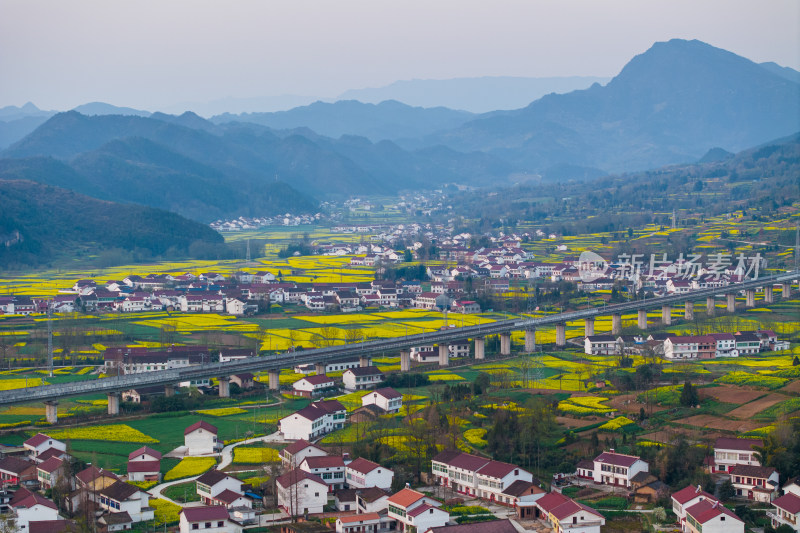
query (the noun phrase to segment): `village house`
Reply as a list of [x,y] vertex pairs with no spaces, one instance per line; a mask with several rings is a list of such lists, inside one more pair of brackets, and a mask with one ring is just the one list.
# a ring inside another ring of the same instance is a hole
[[333,379],[323,374],[304,377],[292,384],[293,395],[309,398],[317,397],[330,391],[335,388],[335,383]]
[[0,460],[0,480],[3,486],[18,485],[25,481],[37,479],[37,472],[35,463],[13,456],[6,456]]
[[390,529],[388,522],[385,527],[381,527],[381,521],[384,519],[377,513],[366,513],[347,516],[341,516],[337,518],[336,525],[336,533],[377,533],[381,531]]
[[299,468],[305,471],[317,475],[330,487],[330,491],[344,488],[345,482],[345,462],[342,456],[329,456],[311,456],[307,457],[300,463]]
[[397,533],[407,533],[425,531],[431,528],[444,526],[450,521],[449,513],[439,508],[441,504],[437,501],[427,497],[423,494],[406,487],[388,498],[388,517],[397,521]]
[[199,421],[186,428],[184,432],[185,447],[187,448],[187,455],[192,456],[213,454],[217,449],[218,445],[217,436],[218,432],[216,427],[204,421]]
[[99,530],[108,532],[128,530],[132,528],[134,522],[127,512],[120,512],[118,513],[105,513],[96,519],[96,523],[99,527]]
[[775,468],[752,465],[734,465],[729,470],[730,477],[737,496],[751,500],[764,503],[768,503],[777,495],[779,483],[779,475]]
[[39,462],[48,458],[53,452],[45,456],[49,449],[53,449],[66,454],[66,443],[54,439],[42,433],[39,433],[23,442],[23,446],[28,452],[28,456],[32,461]]
[[762,439],[719,437],[715,442],[713,457],[707,458],[706,463],[711,473],[721,472],[725,473],[729,473],[732,466],[741,465],[762,466],[756,457],[755,447],[763,447],[763,443]]
[[345,465],[345,480],[348,487],[358,489],[376,487],[388,490],[391,486],[394,475],[393,471],[378,464],[363,458],[358,458]]
[[252,502],[244,496],[241,480],[228,475],[216,469],[211,469],[196,479],[196,492],[204,505],[215,506],[223,506],[229,509],[236,507],[252,507]]
[[346,410],[342,404],[335,400],[322,400],[311,404],[304,408],[279,420],[279,427],[285,438],[291,440],[300,439],[309,440],[343,427],[346,420]]
[[735,335],[736,349],[739,355],[748,355],[757,354],[761,349],[761,340],[758,335],[752,332],[737,332]]
[[535,501],[535,505],[539,510],[539,514],[542,519],[550,524],[555,531],[562,532],[587,533],[600,533],[602,527],[605,523],[605,519],[602,514],[590,507],[575,501],[557,492],[551,492]]
[[707,498],[686,509],[686,518],[682,525],[682,533],[744,533],[744,522],[736,515],[718,501],[713,499]]
[[426,531],[421,533],[518,533],[516,527],[506,518],[501,520],[492,520],[473,523],[468,523],[430,528]]
[[378,389],[361,397],[362,406],[375,405],[387,413],[395,413],[399,412],[402,406],[402,394],[390,387]]
[[291,468],[299,466],[306,457],[317,456],[315,457],[330,455],[325,450],[303,439],[300,439],[284,448],[280,452],[281,463],[284,467]]
[[367,366],[348,369],[343,373],[342,377],[345,390],[350,392],[367,389],[371,388],[380,383],[384,380],[384,375],[377,366]]
[[162,455],[160,452],[146,446],[143,446],[129,454],[127,467],[128,481],[160,481],[160,467]]
[[686,509],[706,499],[714,499],[714,496],[702,490],[700,486],[695,486],[689,485],[671,495],[672,503],[672,509],[677,518],[682,530],[686,515]]
[[180,511],[179,518],[179,529],[180,533],[191,533],[195,531],[201,531],[205,533],[241,533],[242,529],[240,525],[231,519],[228,511],[225,507],[217,506],[209,507],[185,507]]
[[388,507],[388,498],[392,495],[389,491],[375,487],[369,487],[356,490],[356,508],[358,513],[378,512],[384,514]]
[[615,453],[612,448],[610,451],[601,453],[594,460],[593,479],[595,483],[619,486],[630,488],[632,478],[640,472],[649,472],[649,464],[636,456]]
[[61,479],[63,479],[65,470],[64,461],[56,457],[52,457],[37,465],[37,477],[41,488],[46,490],[51,489],[58,484]]
[[54,521],[60,518],[57,506],[50,500],[38,493],[32,492],[24,488],[19,488],[9,503],[13,513],[16,527],[16,531],[29,531],[29,527],[33,522],[48,521]]
[[787,482],[783,488],[784,495],[777,498],[771,502],[775,511],[768,511],[766,516],[770,519],[772,527],[776,528],[784,524],[789,526],[796,531],[800,531],[800,478],[796,478]]
[[98,495],[96,502],[100,508],[112,513],[127,512],[133,522],[139,522],[153,519],[154,515],[154,509],[149,506],[149,494],[135,486],[121,481],[117,481],[112,484],[100,489]]
[[591,355],[618,355],[620,352],[620,346],[617,338],[612,335],[596,335],[592,336],[586,336],[584,342],[585,353]]
[[276,478],[276,483],[278,495],[278,505],[291,516],[322,513],[324,507],[327,503],[328,485],[318,476],[298,468],[295,468]]
[[533,482],[532,474],[512,464],[492,460],[458,451],[443,451],[435,456],[432,460],[432,471],[437,483],[451,488],[457,492],[506,505],[513,505],[513,496],[503,492],[517,481]]

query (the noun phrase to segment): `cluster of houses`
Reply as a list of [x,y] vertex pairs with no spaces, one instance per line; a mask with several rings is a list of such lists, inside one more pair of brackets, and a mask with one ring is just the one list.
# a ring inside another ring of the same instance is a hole
[[623,355],[642,354],[649,350],[670,360],[710,359],[724,357],[735,357],[756,354],[762,351],[782,351],[790,349],[789,341],[778,340],[776,332],[769,330],[757,330],[755,331],[738,331],[734,333],[714,333],[702,335],[676,335],[668,333],[659,333],[646,335],[593,335],[584,338],[584,349],[586,354],[595,355]]
[[319,222],[325,216],[321,213],[317,213],[313,215],[307,214],[296,214],[286,213],[269,217],[247,217],[241,216],[235,219],[217,220],[211,223],[210,227],[216,231],[221,232],[232,232],[256,229],[268,226],[294,226],[314,224]]

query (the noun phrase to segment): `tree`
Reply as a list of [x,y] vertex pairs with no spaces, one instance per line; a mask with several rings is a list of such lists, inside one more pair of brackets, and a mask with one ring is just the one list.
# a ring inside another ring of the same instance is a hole
[[719,496],[721,500],[726,501],[732,499],[736,494],[735,489],[730,479],[726,479],[720,486],[719,491]]
[[683,387],[680,398],[680,403],[681,405],[690,407],[699,404],[699,397],[696,388],[692,386],[691,382],[686,381]]

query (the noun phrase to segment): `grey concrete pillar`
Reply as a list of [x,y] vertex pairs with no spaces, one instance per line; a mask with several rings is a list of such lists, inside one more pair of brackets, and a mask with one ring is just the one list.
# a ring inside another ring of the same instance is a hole
[[716,301],[714,296],[709,296],[706,300],[706,314],[708,317],[715,316],[716,308]]
[[449,366],[449,348],[447,344],[438,344],[439,360],[439,366]]
[[218,380],[218,385],[219,397],[224,398],[230,397],[230,377],[219,377]]
[[165,397],[171,397],[175,395],[175,386],[173,385],[166,385],[165,388]]
[[363,368],[371,366],[371,358],[367,356],[361,356],[359,359],[359,366]]
[[746,307],[750,308],[755,307],[755,290],[753,289],[749,289],[745,291],[746,299]]
[[647,309],[639,309],[638,311],[637,324],[639,329],[643,330],[647,330]]
[[690,301],[686,301],[685,304],[684,316],[685,320],[693,320],[694,316],[694,302]]
[[585,336],[593,336],[594,334],[595,319],[590,317],[591,318],[586,318],[584,319],[585,327]]
[[401,350],[400,355],[400,368],[401,372],[406,372],[410,371],[411,367],[410,362],[410,350]]
[[280,388],[280,382],[279,378],[280,372],[279,370],[268,370],[268,386],[269,390],[274,391],[278,391]]
[[322,363],[315,363],[315,373],[318,375],[324,375],[326,371],[326,364]]
[[773,303],[774,301],[774,295],[773,288],[772,284],[768,284],[768,285],[764,287],[764,302],[767,303]]
[[500,334],[500,351],[501,355],[505,356],[511,354],[511,337],[510,333]]
[[534,352],[536,348],[535,335],[535,329],[525,330],[524,336],[525,342],[525,352],[530,353]]
[[662,324],[667,325],[671,325],[671,306],[669,305],[663,305],[662,308]]
[[622,325],[622,319],[621,314],[612,314],[612,334],[617,335],[621,333]]
[[485,338],[474,338],[475,350],[475,360],[481,360],[485,359]]
[[118,415],[119,411],[120,397],[118,393],[107,393],[108,403],[108,414],[113,416],[114,415]]
[[733,293],[731,293],[726,295],[727,301],[727,310],[730,314],[735,312],[735,299],[736,295]]
[[781,285],[782,293],[782,298],[786,299],[790,297],[791,293],[791,283],[784,283]]
[[46,413],[46,419],[48,423],[52,424],[56,424],[58,421],[58,413],[57,411],[58,401],[45,401]]
[[556,347],[562,347],[566,346],[566,324],[562,323],[560,324],[556,324]]

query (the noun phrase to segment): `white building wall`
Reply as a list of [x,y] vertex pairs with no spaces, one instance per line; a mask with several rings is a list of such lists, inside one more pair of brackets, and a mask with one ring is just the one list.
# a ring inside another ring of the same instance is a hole
[[198,428],[185,436],[185,445],[188,449],[187,452],[189,456],[211,454],[215,452],[216,435],[202,428]]

